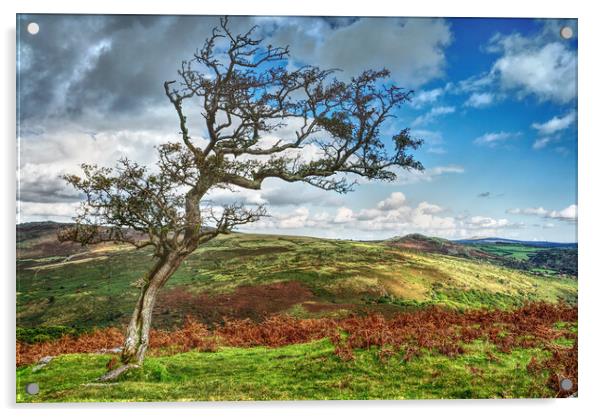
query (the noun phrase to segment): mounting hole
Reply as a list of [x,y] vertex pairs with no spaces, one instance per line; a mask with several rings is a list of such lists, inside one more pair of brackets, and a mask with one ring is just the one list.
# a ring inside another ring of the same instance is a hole
[[39,392],[39,385],[36,383],[30,383],[26,385],[25,390],[29,395],[37,395]]
[[566,378],[564,379],[562,379],[560,383],[560,388],[565,391],[569,391],[571,390],[573,386],[573,382],[570,379]]
[[573,36],[573,32],[572,28],[568,26],[565,26],[561,28],[560,33],[561,37],[566,40],[568,40],[572,38]]
[[39,31],[39,25],[35,22],[31,22],[27,25],[27,29],[28,33],[32,35],[36,35]]

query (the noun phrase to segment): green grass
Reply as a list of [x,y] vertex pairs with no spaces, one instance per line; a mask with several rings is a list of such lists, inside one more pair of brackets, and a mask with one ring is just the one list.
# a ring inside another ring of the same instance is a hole
[[[377,243],[344,241],[297,237],[235,234],[215,239],[192,254],[168,282],[164,292],[179,286],[192,293],[221,294],[232,292],[242,285],[261,285],[287,281],[300,281],[313,293],[315,301],[331,304],[345,304],[356,309],[371,309],[377,300],[388,300],[391,309],[402,309],[416,305],[437,304],[460,309],[477,307],[508,308],[530,300],[543,300],[553,302],[560,300],[576,301],[577,281],[567,278],[545,277],[480,261],[435,254],[411,252]],[[19,261],[17,267],[17,325],[24,328],[47,326],[74,326],[80,328],[125,324],[139,291],[130,284],[148,271],[152,258],[149,252],[118,248],[107,252],[75,257],[85,262],[62,262],[54,257],[32,261]],[[295,315],[303,315],[303,307],[298,307]]]
[[[533,356],[541,360],[548,354],[539,349],[516,349],[509,353],[501,353],[492,345],[479,340],[465,347],[467,353],[454,358],[428,352],[405,363],[402,351],[383,364],[375,351],[355,351],[355,360],[345,363],[335,355],[330,341],[322,341],[276,348],[222,348],[215,353],[190,352],[169,356],[148,356],[144,368],[130,373],[116,383],[100,384],[94,380],[105,372],[109,355],[80,354],[62,355],[37,372],[30,366],[17,369],[17,398],[19,402],[42,401],[130,401],[360,399],[473,398],[513,398],[554,396],[546,385],[546,374],[528,374],[525,368]],[[479,260],[405,250],[374,242],[359,242],[283,236],[234,234],[217,238],[193,253],[168,282],[164,290],[168,292],[180,288],[190,293],[235,296],[240,286],[256,286],[292,281],[301,282],[311,293],[311,303],[327,305],[335,309],[309,311],[302,302],[283,307],[282,312],[299,317],[345,314],[354,311],[375,311],[392,312],[438,305],[461,310],[473,308],[512,308],[530,300],[577,302],[577,283],[574,279],[537,275]],[[150,252],[114,247],[103,251],[83,253],[75,257],[49,256],[17,260],[17,339],[26,342],[38,342],[57,338],[64,334],[78,334],[94,327],[125,324],[139,292],[131,284],[148,270],[152,260]],[[25,395],[24,386],[36,381],[42,390],[38,396]],[[178,312],[162,317],[163,323],[177,324],[184,316]],[[508,255],[518,259],[529,252],[505,247]],[[571,340],[557,340],[558,345],[568,346]],[[559,328],[576,324],[558,323]]]
[[[381,362],[374,351],[356,351],[355,361],[344,362],[334,355],[331,343],[325,340],[277,348],[223,348],[213,353],[188,352],[171,356],[147,358],[143,369],[133,371],[114,383],[106,384],[95,383],[94,379],[103,374],[109,356],[77,354],[59,356],[44,368],[34,372],[31,366],[17,369],[17,402],[30,402],[147,401],[305,400],[338,399],[407,399],[430,398],[515,398],[551,396],[552,392],[545,385],[545,374],[537,375],[528,374],[525,369],[532,357],[542,358],[546,355],[540,349],[518,349],[506,354],[500,352],[492,345],[479,341],[467,346],[467,353],[453,359],[437,354],[424,354],[405,363],[401,354],[391,357],[386,363]],[[25,393],[25,384],[36,381],[40,387],[40,393],[34,397]],[[486,356],[488,352],[494,354],[497,359],[493,361]]]
[[77,336],[89,330],[88,328],[79,328],[63,326],[46,326],[42,327],[26,328],[16,327],[16,339],[25,343],[39,343],[57,339],[65,335]]
[[543,250],[547,250],[547,248],[542,248],[523,245],[515,244],[476,244],[475,247],[482,250],[495,255],[506,257],[510,257],[516,260],[525,261],[529,259],[529,254],[539,252]]

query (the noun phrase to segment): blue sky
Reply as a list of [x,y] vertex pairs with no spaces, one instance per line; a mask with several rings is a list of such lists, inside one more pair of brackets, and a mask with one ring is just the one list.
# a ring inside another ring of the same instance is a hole
[[[414,155],[425,167],[424,173],[402,172],[394,183],[362,183],[346,196],[328,193],[303,185],[285,186],[276,180],[268,182],[261,192],[213,193],[215,201],[241,200],[249,204],[266,203],[272,216],[244,230],[343,238],[378,239],[415,232],[451,238],[494,236],[532,240],[576,241],[577,201],[577,22],[573,20],[501,19],[348,19],[248,17],[233,19],[233,25],[242,29],[254,23],[271,44],[290,44],[292,66],[309,64],[341,68],[341,79],[365,69],[384,66],[390,69],[394,83],[415,90],[413,102],[398,111],[389,131],[406,127],[426,142]],[[190,55],[216,19],[209,17],[183,17],[51,16],[20,16],[18,58],[21,160],[18,221],[49,219],[68,222],[80,198],[56,179],[60,173],[77,171],[77,164],[83,161],[111,165],[120,154],[151,164],[154,157],[152,147],[178,132],[174,117],[160,91],[162,80],[172,78],[178,62]],[[40,35],[27,35],[24,24],[34,19],[40,23]],[[568,41],[560,36],[561,27],[570,26],[574,34]],[[290,129],[278,133],[286,137]]]

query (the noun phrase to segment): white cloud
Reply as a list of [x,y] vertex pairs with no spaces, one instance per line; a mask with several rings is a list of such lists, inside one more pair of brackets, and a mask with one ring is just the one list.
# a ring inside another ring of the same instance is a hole
[[437,205],[428,203],[429,202],[424,201],[420,203],[419,204],[417,208],[421,213],[428,214],[435,214],[440,212],[443,211],[443,208]]
[[353,211],[350,209],[346,207],[342,207],[337,210],[337,211],[335,216],[333,220],[333,222],[338,224],[343,223],[348,223],[353,220]]
[[[85,131],[81,123],[68,123],[58,124],[50,122],[41,127],[33,126],[22,131],[19,139],[20,151],[20,166],[17,172],[18,178],[18,193],[17,198],[24,202],[52,203],[75,201],[79,200],[79,194],[60,177],[65,174],[81,174],[80,164],[84,162],[101,166],[114,167],[119,159],[126,157],[154,170],[157,157],[156,146],[177,139],[173,132],[178,123],[166,123],[161,118],[157,126],[140,127],[138,121],[132,120],[132,129],[123,129],[117,125],[107,125],[105,129],[95,132]],[[224,189],[211,190],[206,199],[218,204],[229,204],[235,202],[254,205],[260,204],[281,205],[312,202],[318,205],[329,205],[336,206],[342,204],[340,195],[321,190],[302,184],[287,184],[285,193],[280,180],[268,181],[260,192],[233,187],[233,191]],[[313,160],[320,156],[320,149],[312,143],[297,152],[302,161]],[[292,140],[300,123],[295,121],[275,132],[283,141]],[[30,211],[22,211],[21,221],[39,220],[39,214],[34,214]],[[275,143],[278,139],[273,135],[262,138],[262,144]],[[196,144],[203,146],[207,141],[196,135],[193,139]],[[149,109],[153,115],[158,109]]]
[[[567,129],[575,123],[577,117],[576,112],[573,110],[562,116],[555,116],[546,122],[540,123],[533,123],[532,127],[538,131],[538,135],[541,135],[533,142],[533,149],[539,150],[544,148],[554,142],[558,142],[562,140],[562,131]],[[554,149],[561,154],[566,155],[569,151],[564,147],[558,147]]]
[[569,43],[559,39],[559,28],[571,22],[545,21],[540,32],[529,36],[516,33],[508,35],[497,34],[491,38],[485,50],[498,56],[489,70],[455,83],[448,83],[445,90],[453,94],[472,94],[464,104],[468,106],[488,105],[492,102],[504,99],[510,93],[521,99],[530,95],[541,101],[550,101],[563,104],[575,100],[577,93],[577,52],[569,47]]
[[573,110],[564,116],[560,117],[556,116],[546,122],[542,123],[533,123],[532,127],[537,130],[539,134],[544,135],[551,135],[562,130],[566,129],[574,123],[576,119],[576,112]]
[[372,220],[378,218],[382,213],[382,211],[378,209],[372,208],[368,208],[370,209],[363,209],[355,216],[357,220],[364,221]]
[[256,191],[266,203],[272,206],[279,206],[300,205],[306,203],[310,203],[314,205],[335,207],[344,205],[344,200],[340,194],[316,188],[303,183],[286,183],[279,179],[267,179],[264,183],[261,191]]
[[539,138],[534,141],[533,145],[533,149],[535,149],[537,150],[545,148],[552,140],[552,138],[547,136],[545,137]]
[[508,132],[502,131],[500,132],[493,132],[484,134],[474,140],[474,144],[487,146],[494,147],[501,143],[505,142],[510,139],[515,138],[521,134],[517,132]]
[[[67,123],[57,126],[50,122],[43,128],[30,128],[20,132],[19,145],[20,164],[17,171],[18,185],[18,198],[22,201],[20,217],[21,221],[38,220],[42,214],[41,209],[47,210],[48,218],[65,217],[66,209],[69,205],[56,205],[56,212],[51,209],[52,205],[40,206],[33,206],[24,203],[63,203],[78,200],[79,194],[60,177],[65,174],[81,174],[80,164],[84,162],[112,167],[121,158],[125,157],[145,165],[152,165],[156,158],[155,146],[174,138],[164,131],[110,129],[100,132],[85,132],[80,125]],[[70,212],[64,220],[68,220],[74,215]]]
[[415,209],[410,212],[410,227],[414,227],[420,230],[437,230],[450,231],[456,229],[456,220],[452,217],[448,217],[437,216],[434,214],[444,210],[438,206],[425,202],[421,202]]
[[537,215],[543,216],[547,214],[547,212],[543,207],[540,207],[536,208],[528,208],[523,210],[523,212],[526,214]]
[[424,125],[432,122],[441,116],[449,114],[454,113],[456,109],[452,106],[438,106],[440,107],[435,107],[425,114],[417,117],[412,123],[413,127],[414,126]]
[[406,198],[404,194],[400,192],[393,192],[388,198],[378,203],[377,206],[378,209],[387,211],[397,209],[401,207],[405,204]]
[[554,41],[543,35],[530,38],[517,34],[506,36],[498,35],[491,40],[490,51],[503,53],[501,57],[496,61],[491,70],[492,74],[499,78],[500,85],[504,89],[516,91],[519,96],[533,95],[543,101],[548,100],[560,103],[567,103],[576,97],[577,89],[577,59],[576,52],[568,48],[565,43]]
[[456,226],[454,217],[437,216],[445,209],[437,205],[425,201],[421,202],[415,207],[410,206],[402,192],[393,192],[386,198],[378,202],[375,207],[361,210],[357,214],[350,210],[345,212],[346,223],[351,227],[366,231],[389,231],[393,233],[402,234],[418,231],[425,233],[433,233],[437,232],[450,233]]
[[232,186],[231,189],[214,189],[209,192],[203,200],[205,202],[210,202],[217,205],[223,205],[237,203],[239,202],[248,205],[257,205],[266,204],[267,200],[262,195],[260,191],[250,190],[240,187]]
[[458,165],[448,165],[446,166],[436,166],[432,168],[427,168],[422,171],[413,170],[411,171],[399,169],[396,173],[397,179],[393,184],[400,185],[407,185],[422,182],[429,182],[433,181],[437,178],[445,175],[446,174],[461,174],[465,171],[463,167]]
[[482,74],[470,77],[464,80],[462,80],[456,83],[449,82],[446,86],[446,90],[456,94],[461,93],[469,93],[482,92],[485,88],[489,88],[493,86],[495,80],[492,74],[488,72]]
[[431,90],[424,90],[417,93],[412,99],[411,104],[413,107],[420,108],[427,104],[431,104],[435,102],[443,95],[444,91],[442,88],[436,88]]
[[512,222],[504,218],[495,218],[487,216],[454,216],[445,208],[427,201],[422,201],[415,205],[410,203],[403,193],[396,191],[371,206],[356,210],[349,207],[341,207],[330,213],[323,211],[313,214],[310,207],[302,206],[293,211],[277,212],[272,216],[262,219],[257,223],[244,228],[250,232],[258,230],[273,233],[281,233],[280,229],[287,229],[287,233],[317,235],[338,238],[346,236],[356,238],[360,236],[378,238],[415,233],[452,238],[475,236],[495,236],[513,234],[512,230],[524,228],[524,223]]
[[319,229],[322,233],[327,229],[331,229],[335,224],[333,215],[323,211],[316,213],[311,213],[310,209],[304,205],[291,211],[281,211],[275,210],[270,216],[264,217],[257,222],[241,227],[241,229],[251,233],[259,230],[264,231],[268,231],[271,233],[283,233],[281,229],[292,230],[301,230],[307,228],[312,228]]
[[50,220],[62,222],[70,222],[77,213],[80,204],[76,202],[70,203],[54,203],[32,202],[18,202],[17,209],[17,222],[43,220]]
[[469,107],[480,108],[485,107],[492,104],[494,99],[494,94],[485,92],[483,93],[473,93],[464,104]]
[[284,215],[279,215],[275,216],[277,220],[277,227],[285,229],[294,228],[300,228],[306,225],[309,215],[309,210],[305,207],[299,207],[292,212]]
[[83,162],[112,166],[120,158],[125,156],[142,163],[149,163],[155,160],[156,156],[154,146],[169,141],[170,136],[161,132],[130,130],[107,131],[91,135],[84,132],[77,126],[67,126],[63,129],[54,129],[37,136],[33,135],[25,136],[20,138],[21,161],[23,165],[30,163],[48,166],[59,166],[64,169],[72,170],[76,168]]
[[553,210],[548,213],[546,217],[554,219],[564,220],[569,221],[573,221],[577,220],[578,215],[577,210],[577,205],[573,204],[559,211]]
[[495,219],[490,217],[480,216],[472,216],[467,222],[468,225],[473,228],[479,228],[496,229],[506,227],[511,223],[506,219]]
[[576,204],[572,204],[565,208],[560,210],[549,210],[542,207],[536,207],[520,209],[521,208],[514,208],[506,210],[509,214],[527,215],[531,215],[538,216],[544,218],[551,219],[555,219],[563,221],[573,222],[577,220],[578,216],[577,209],[578,208]]
[[352,216],[355,222],[348,225],[361,230],[369,230],[390,231],[395,234],[402,235],[407,233],[418,232],[430,235],[445,236],[464,236],[477,233],[485,233],[494,234],[503,229],[523,227],[519,224],[512,223],[506,219],[498,219],[482,216],[475,216],[470,218],[456,217],[442,215],[446,210],[441,206],[424,201],[420,202],[417,206],[412,207],[401,193],[395,192],[385,199],[377,203],[375,208],[364,209]]

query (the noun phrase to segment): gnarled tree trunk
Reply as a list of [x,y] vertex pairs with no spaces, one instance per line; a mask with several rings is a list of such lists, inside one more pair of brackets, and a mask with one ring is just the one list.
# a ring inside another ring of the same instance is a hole
[[183,260],[183,256],[176,254],[167,254],[159,260],[149,275],[141,290],[141,292],[127,329],[122,355],[122,362],[126,364],[141,364],[149,344],[149,337],[152,318],[152,314],[158,291],[178,268]]
[[152,315],[158,291],[178,268],[185,257],[185,255],[170,253],[160,258],[149,274],[144,283],[127,329],[121,357],[123,365],[99,378],[105,382],[116,378],[124,372],[131,368],[138,367],[142,365],[149,343]]

